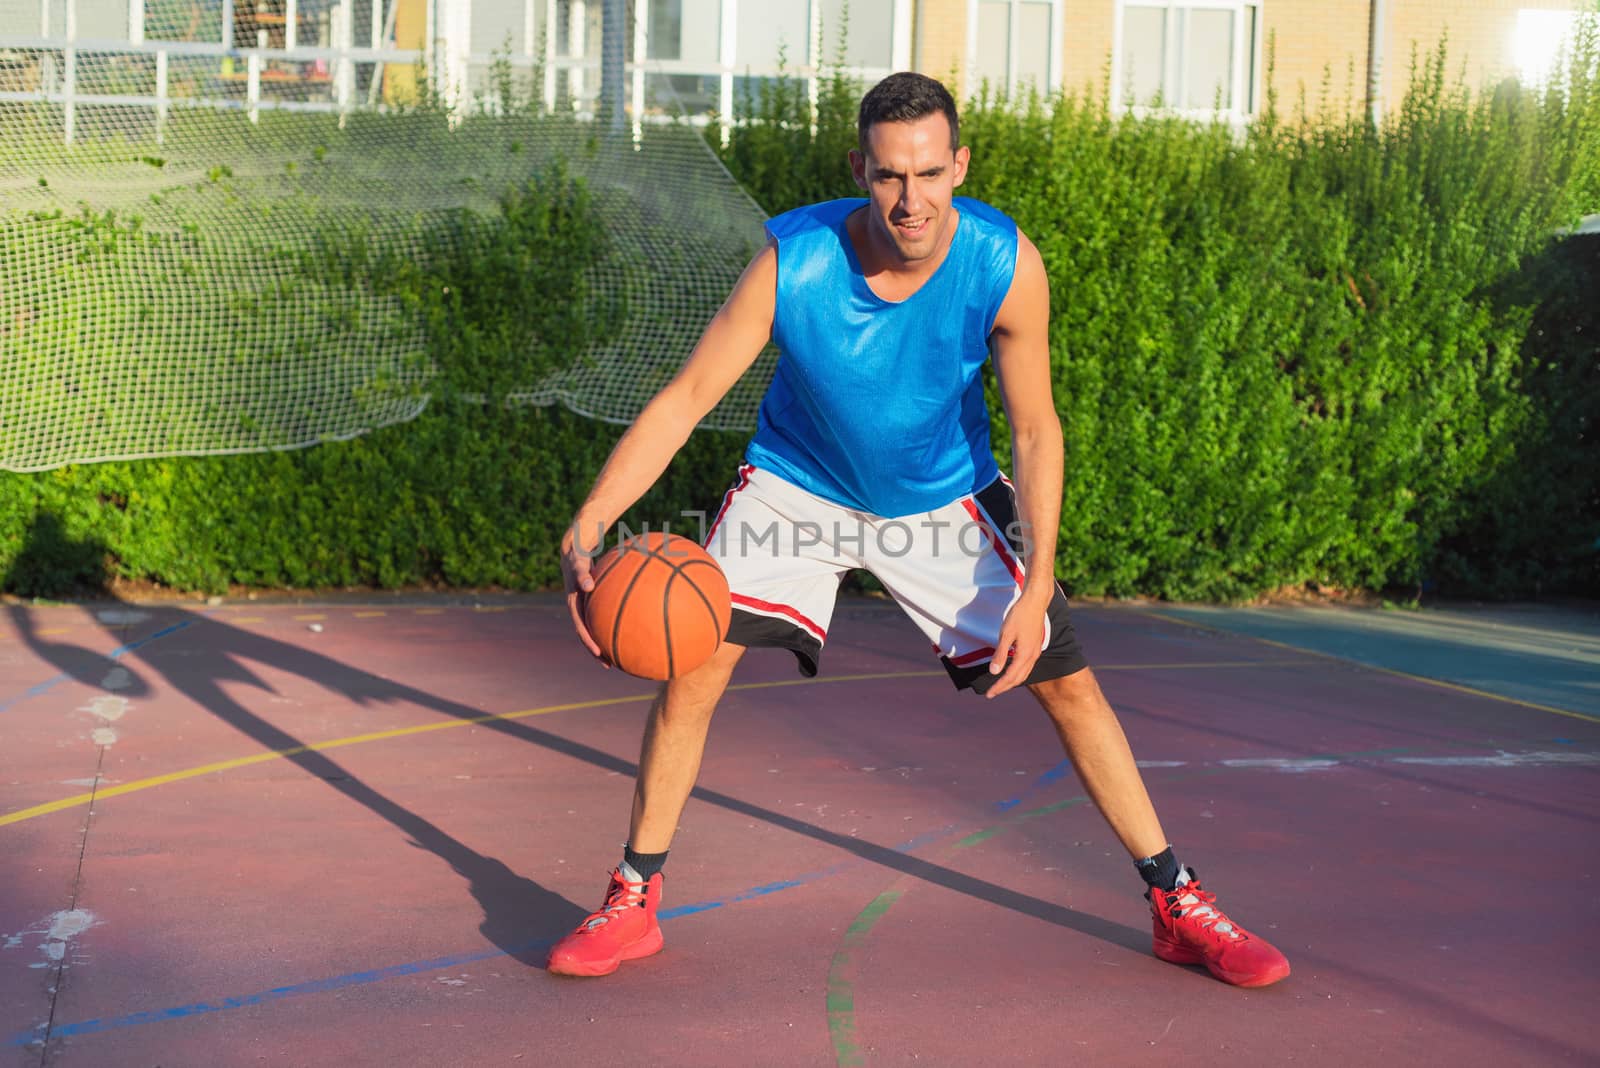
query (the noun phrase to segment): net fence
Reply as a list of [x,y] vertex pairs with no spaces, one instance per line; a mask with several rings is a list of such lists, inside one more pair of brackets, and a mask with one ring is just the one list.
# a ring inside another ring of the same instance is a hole
[[[325,95],[351,107],[315,110],[303,77],[275,101],[252,62],[248,98],[227,97],[234,67],[210,55],[151,56],[40,48],[0,50],[0,368],[0,470],[39,471],[69,463],[298,448],[414,418],[442,395],[454,332],[479,329],[423,289],[448,290],[425,266],[447,255],[501,254],[501,284],[497,299],[524,301],[528,310],[495,328],[513,376],[483,403],[558,404],[595,419],[626,423],[676,370],[762,240],[763,214],[722,167],[698,130],[663,113],[616,131],[538,102],[537,76],[522,103],[504,93],[452,111],[435,107],[362,109],[383,83],[382,65],[344,62],[325,69]],[[519,210],[508,197],[551,191],[551,174],[578,190],[602,231],[596,244],[544,241],[562,221],[526,199]],[[701,425],[719,429],[750,428],[775,356],[770,350]],[[516,209],[533,241],[473,243],[478,221],[508,217]],[[526,354],[518,348],[551,348],[551,337],[581,337],[575,349]],[[558,331],[563,316],[598,320]],[[656,93],[651,105],[665,113],[671,94]]]

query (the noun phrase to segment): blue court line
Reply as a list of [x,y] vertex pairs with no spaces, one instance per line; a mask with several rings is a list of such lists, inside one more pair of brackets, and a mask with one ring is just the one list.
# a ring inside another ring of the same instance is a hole
[[1003,812],[1015,807],[1037,790],[1062,778],[1072,770],[1070,760],[1064,760],[1041,775],[1019,796],[996,803],[996,808]]
[[[490,949],[433,958],[283,986],[256,993],[50,1027],[50,1038],[81,1036],[226,1011],[309,994],[321,993],[548,948],[554,944],[556,937],[544,937],[504,949]],[[759,885],[727,897],[665,909],[657,914],[662,922],[766,896],[813,882],[867,862],[859,858],[777,882]],[[46,1025],[42,1024],[6,1038],[0,1046],[15,1048],[42,1044]],[[903,854],[955,833],[959,829],[953,825],[919,836],[894,849]]]
[[[256,993],[50,1027],[50,1038],[81,1036],[231,1010],[304,995],[320,993],[549,948],[557,938],[545,937],[504,949],[483,950],[394,965],[280,987]],[[760,885],[723,898],[679,906],[658,912],[658,920],[665,921],[701,913],[806,885],[867,862],[858,858],[780,881]],[[1009,810],[1038,789],[1064,776],[1071,763],[1064,761],[1037,778],[1020,796],[995,804],[1002,811]],[[895,852],[908,854],[955,834],[961,829],[953,824],[924,833],[894,848]],[[15,1048],[43,1043],[45,1024],[6,1038],[0,1046]]]
[[[106,658],[114,661],[129,652],[190,626],[196,620],[188,619],[173,625],[137,641],[123,645],[108,654]],[[0,712],[33,697],[42,695],[60,683],[72,679],[70,673],[63,672],[55,677],[38,684],[19,695],[0,701]]]

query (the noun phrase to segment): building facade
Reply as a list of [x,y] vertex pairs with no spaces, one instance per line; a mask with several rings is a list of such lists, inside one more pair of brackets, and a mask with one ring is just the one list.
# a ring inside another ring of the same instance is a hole
[[1426,55],[1447,37],[1450,72],[1476,91],[1511,75],[1537,80],[1590,0],[0,0],[0,101],[49,101],[63,107],[70,141],[74,109],[88,105],[164,109],[176,99],[224,107],[347,110],[396,102],[414,94],[421,60],[441,95],[462,105],[494,95],[493,65],[509,63],[522,85],[537,84],[545,107],[598,113],[604,10],[621,13],[622,108],[636,122],[682,115],[731,121],[747,91],[781,75],[798,76],[815,91],[818,76],[840,62],[865,82],[906,67],[948,79],[960,97],[1001,92],[1106,91],[1115,109],[1161,108],[1243,123],[1261,111],[1270,81],[1282,111],[1294,111],[1302,97],[1311,108],[1387,110],[1399,103],[1416,53]]

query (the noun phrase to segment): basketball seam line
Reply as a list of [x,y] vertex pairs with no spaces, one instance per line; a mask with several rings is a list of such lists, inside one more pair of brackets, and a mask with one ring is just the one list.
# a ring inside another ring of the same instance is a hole
[[[676,564],[670,556],[645,544],[635,544],[644,534],[623,543],[621,547],[624,551],[636,551],[666,564],[673,572],[663,585],[663,630],[667,647],[667,667],[669,680],[675,676],[670,623],[667,606],[670,602],[669,594],[671,582],[682,574],[684,568],[693,564],[708,562],[700,560],[688,560]],[[631,576],[629,585],[618,602],[617,616],[613,628],[612,650],[615,657],[621,623],[628,598],[636,581],[643,570],[642,566]],[[708,599],[691,578],[687,580],[690,586],[711,614],[714,627],[716,623],[715,612]],[[722,643],[723,636],[720,632],[717,636],[717,647]],[[669,533],[663,533],[664,538],[674,537]]]
[[[618,668],[622,667],[618,653],[620,637],[620,629],[622,621],[625,616],[625,608],[632,591],[644,569],[640,567],[630,576],[628,584],[617,602],[616,616],[613,622],[613,631],[611,645],[612,658]],[[619,555],[618,564],[621,559]]]
[[[691,589],[697,594],[710,615],[717,634],[717,645],[719,648],[725,636],[722,632],[723,628],[717,626],[717,617],[714,609],[704,591],[700,589],[693,579],[689,577],[688,582]],[[707,566],[717,567],[714,560],[691,560],[682,565],[680,573],[689,566],[696,564]]]
[[675,567],[662,586],[662,599],[661,603],[663,636],[666,649],[666,657],[667,679],[672,679],[676,675],[673,649],[671,612],[671,585],[679,576],[681,572]]

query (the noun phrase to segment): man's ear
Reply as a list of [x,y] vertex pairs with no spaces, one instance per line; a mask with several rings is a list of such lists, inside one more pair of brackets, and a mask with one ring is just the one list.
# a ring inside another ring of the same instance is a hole
[[849,160],[853,179],[856,185],[865,191],[869,188],[865,173],[866,161],[864,154],[858,149],[850,149],[849,154]]
[[953,185],[957,187],[961,186],[966,178],[971,154],[969,148],[963,144],[955,152],[955,168]]

